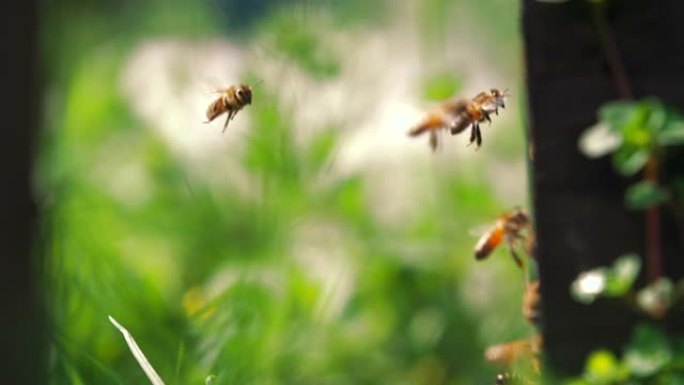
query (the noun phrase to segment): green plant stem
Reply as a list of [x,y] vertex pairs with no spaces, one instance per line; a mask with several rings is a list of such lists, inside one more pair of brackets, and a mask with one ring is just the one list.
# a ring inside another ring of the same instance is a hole
[[[628,100],[634,100],[634,93],[626,71],[612,31],[606,20],[604,3],[595,3],[592,7],[595,26],[600,37],[603,50],[608,63],[613,81],[621,99]],[[650,283],[662,276],[662,257],[660,237],[660,215],[658,206],[653,206],[646,209],[645,218],[645,233],[647,268],[647,277]],[[657,184],[659,177],[659,162],[656,156],[652,154],[645,167],[643,179]]]

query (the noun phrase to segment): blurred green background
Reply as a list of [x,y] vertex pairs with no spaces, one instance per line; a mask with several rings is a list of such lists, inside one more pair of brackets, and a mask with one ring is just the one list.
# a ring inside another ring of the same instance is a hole
[[[202,384],[210,373],[216,384],[451,384],[489,384],[498,369],[482,362],[485,346],[533,334],[520,315],[522,276],[504,250],[497,250],[489,260],[476,263],[471,251],[479,233],[501,213],[517,205],[528,206],[517,1],[454,0],[184,1],[43,1],[42,8],[43,129],[36,178],[45,219],[40,253],[51,322],[50,377],[53,384],[148,384],[120,334],[106,319],[110,314],[127,327],[167,384]],[[444,136],[441,151],[430,153],[426,138],[411,139],[405,133],[427,108],[452,95],[470,96],[490,87],[510,88],[509,107],[483,128],[484,144],[478,151],[466,145],[467,136]],[[223,120],[202,124],[213,89],[238,82],[257,83],[251,105],[244,108],[221,135]]]

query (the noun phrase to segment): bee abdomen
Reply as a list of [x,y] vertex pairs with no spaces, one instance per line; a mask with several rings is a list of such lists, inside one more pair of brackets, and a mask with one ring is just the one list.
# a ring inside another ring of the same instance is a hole
[[208,121],[212,121],[213,120],[224,112],[226,111],[225,102],[223,97],[221,97],[212,102],[209,106],[206,112],[206,116]]
[[470,120],[460,115],[458,115],[449,125],[450,134],[455,135],[465,130],[470,124]]
[[498,227],[489,231],[480,239],[475,247],[474,253],[477,260],[481,260],[485,258],[502,242],[504,233],[500,227]]
[[444,126],[444,122],[442,118],[436,115],[432,115],[427,118],[420,123],[409,130],[408,135],[411,136],[417,136],[434,129]]

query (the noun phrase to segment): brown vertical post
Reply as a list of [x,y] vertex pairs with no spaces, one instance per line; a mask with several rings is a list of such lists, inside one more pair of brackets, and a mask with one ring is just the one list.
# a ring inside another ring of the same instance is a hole
[[0,147],[0,176],[3,184],[0,190],[0,333],[0,361],[2,365],[0,372],[0,384],[45,384],[47,380],[44,375],[46,370],[45,327],[36,276],[36,262],[33,258],[33,236],[36,208],[31,192],[32,173],[33,141],[39,120],[37,116],[36,72],[37,36],[38,31],[36,1],[29,0],[8,6],[4,15],[0,37],[4,53],[0,72],[3,100],[0,104],[3,131]]
[[[538,243],[537,256],[540,268],[544,313],[544,334],[547,362],[557,371],[576,374],[582,367],[586,354],[597,347],[618,348],[624,345],[638,316],[616,301],[600,301],[590,306],[580,305],[569,296],[569,285],[579,272],[609,263],[625,252],[644,253],[644,212],[627,210],[624,205],[624,189],[630,182],[615,174],[608,158],[596,160],[587,159],[578,151],[577,142],[580,133],[595,122],[598,108],[605,102],[618,99],[624,90],[615,77],[593,14],[592,3],[584,0],[574,0],[558,3],[523,0],[523,24],[526,70],[529,134],[533,157],[531,164],[534,214]],[[684,110],[684,30],[681,26],[684,15],[684,3],[680,0],[621,0],[607,1],[606,20],[634,97],[656,96]],[[661,225],[666,275],[681,277],[684,249],[671,218],[665,216]]]

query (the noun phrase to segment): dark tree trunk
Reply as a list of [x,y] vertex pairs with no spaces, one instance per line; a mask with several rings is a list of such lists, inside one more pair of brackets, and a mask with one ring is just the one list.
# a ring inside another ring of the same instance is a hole
[[[684,111],[684,3],[680,0],[631,0],[609,1],[605,16],[607,31],[613,38],[628,80],[626,85],[615,80],[615,68],[608,59],[610,52],[601,36],[593,6],[590,1],[576,0],[558,4],[523,0],[523,25],[527,76],[529,133],[533,157],[531,161],[534,215],[538,242],[537,255],[540,267],[544,313],[544,335],[547,363],[560,372],[577,373],[582,367],[586,353],[598,347],[617,349],[624,344],[638,316],[617,302],[601,301],[590,306],[579,305],[569,297],[569,285],[579,272],[608,264],[623,253],[634,252],[644,255],[645,245],[644,212],[625,209],[624,190],[630,182],[617,175],[608,158],[590,161],[578,151],[577,140],[581,132],[596,121],[597,110],[605,102],[628,96],[636,97],[656,96]],[[661,224],[665,274],[675,278],[683,276],[684,249],[673,219],[663,213]]]

